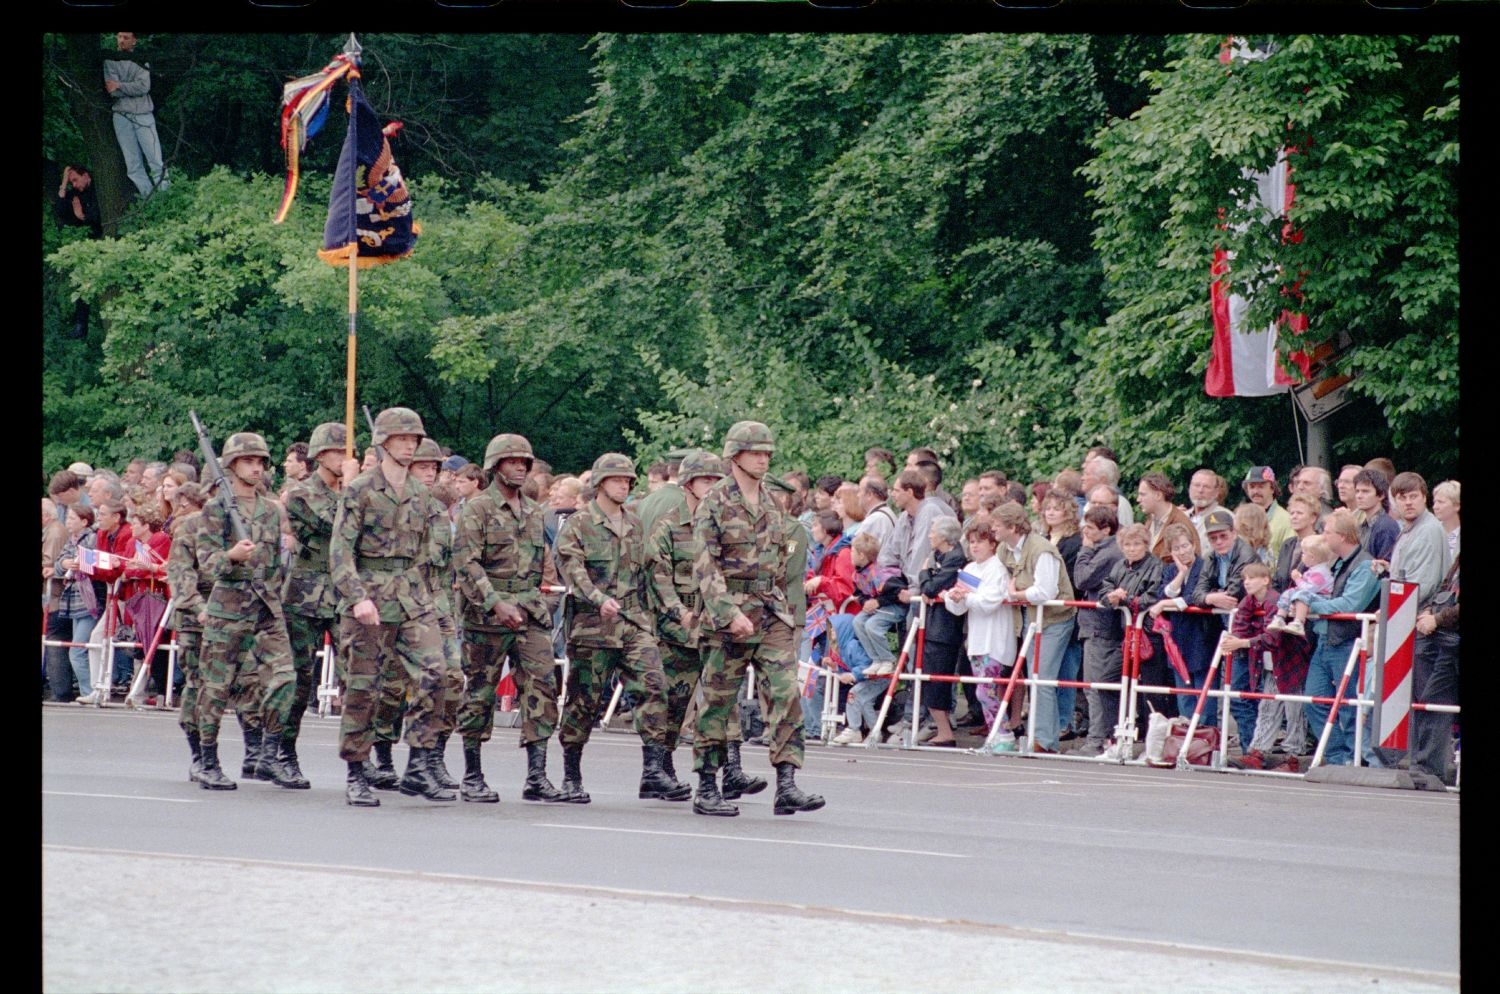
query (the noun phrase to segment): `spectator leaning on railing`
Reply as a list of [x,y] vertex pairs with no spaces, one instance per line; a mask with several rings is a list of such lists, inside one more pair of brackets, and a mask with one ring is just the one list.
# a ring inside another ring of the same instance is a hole
[[[1083,545],[1078,555],[1073,574],[1078,600],[1100,602],[1112,588],[1109,583],[1111,571],[1123,560],[1115,537],[1118,527],[1114,506],[1091,504],[1085,513],[1082,527]],[[1117,610],[1106,602],[1098,607],[1081,609],[1076,620],[1083,647],[1083,672],[1085,682],[1092,683],[1117,682],[1121,675],[1123,631]],[[1089,725],[1084,752],[1095,755],[1103,751],[1118,722],[1119,693],[1089,688],[1083,692],[1089,707]]]

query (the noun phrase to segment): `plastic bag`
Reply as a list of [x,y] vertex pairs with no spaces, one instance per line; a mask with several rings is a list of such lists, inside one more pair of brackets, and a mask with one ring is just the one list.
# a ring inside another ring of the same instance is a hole
[[1153,710],[1149,716],[1147,733],[1145,739],[1144,761],[1150,766],[1167,767],[1174,765],[1175,761],[1165,761],[1164,756],[1165,745],[1171,721],[1166,715]]

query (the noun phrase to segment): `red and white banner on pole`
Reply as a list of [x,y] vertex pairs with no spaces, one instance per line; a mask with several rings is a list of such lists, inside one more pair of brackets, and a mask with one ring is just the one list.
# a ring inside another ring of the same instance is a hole
[[1418,610],[1418,585],[1410,583],[1390,582],[1383,622],[1381,672],[1381,698],[1376,728],[1380,733],[1379,747],[1397,749],[1406,749],[1412,696],[1412,678],[1415,626]]

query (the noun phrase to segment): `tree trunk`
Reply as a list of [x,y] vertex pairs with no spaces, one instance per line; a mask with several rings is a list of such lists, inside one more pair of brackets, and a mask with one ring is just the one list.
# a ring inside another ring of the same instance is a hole
[[117,234],[118,222],[125,212],[133,189],[126,175],[124,160],[113,130],[110,100],[103,86],[102,63],[98,34],[64,34],[60,68],[66,92],[72,95],[70,106],[80,134],[89,153],[88,160],[79,164],[90,170],[96,190],[104,236],[111,237]]

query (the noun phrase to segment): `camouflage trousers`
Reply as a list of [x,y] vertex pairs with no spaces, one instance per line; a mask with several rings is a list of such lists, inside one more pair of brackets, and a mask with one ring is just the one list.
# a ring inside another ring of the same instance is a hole
[[429,612],[402,622],[364,625],[348,614],[340,619],[339,650],[344,660],[345,687],[340,732],[340,758],[346,761],[366,761],[375,740],[374,716],[383,686],[398,672],[408,710],[406,743],[413,748],[435,748],[438,736],[437,715],[445,662],[435,614]]
[[800,689],[792,629],[778,620],[771,620],[760,642],[741,643],[730,640],[725,632],[706,635],[701,687],[701,702],[694,744],[695,770],[722,767],[727,757],[725,743],[730,740],[730,724],[737,711],[737,698],[744,682],[747,666],[753,665],[759,696],[765,705],[772,765],[790,761],[798,769],[804,764]]
[[466,745],[489,741],[493,729],[496,689],[505,659],[509,657],[517,688],[521,719],[520,745],[545,741],[553,735],[558,723],[558,690],[550,631],[529,621],[522,631],[465,630],[463,636],[463,665],[467,689],[458,720],[458,730]]
[[[452,618],[438,612],[438,619],[443,651],[444,665],[435,718],[440,736],[454,731],[464,692],[464,676],[457,633]],[[376,706],[373,722],[376,742],[397,742],[406,712],[409,686],[402,668],[393,657],[380,674],[381,691]]]
[[336,640],[338,623],[336,618],[323,619],[287,612],[285,616],[292,651],[295,677],[295,687],[292,705],[284,738],[290,741],[296,741],[312,693],[317,667],[317,657],[324,647],[325,634],[330,640]]
[[294,677],[290,646],[282,616],[258,601],[246,617],[231,619],[210,617],[203,630],[200,662],[202,681],[196,712],[201,743],[216,746],[220,724],[232,695],[243,725],[279,738],[284,732],[294,690]]
[[175,633],[177,645],[177,666],[184,675],[178,721],[184,732],[197,733],[196,711],[201,692],[202,682],[200,659],[202,636],[201,629],[178,629]]
[[666,746],[669,740],[667,686],[661,655],[654,636],[633,625],[622,625],[624,646],[618,649],[570,644],[570,664],[567,681],[567,698],[559,738],[564,747],[581,746],[587,742],[610,689],[610,677],[618,670],[626,690],[635,700],[633,719],[635,730],[645,744]]
[[697,690],[702,667],[702,657],[700,648],[679,645],[662,639],[659,643],[665,680],[669,735],[666,745],[668,749],[675,749],[690,705],[693,701]]

